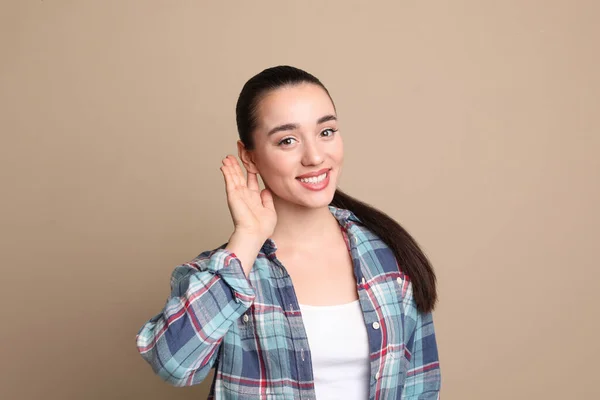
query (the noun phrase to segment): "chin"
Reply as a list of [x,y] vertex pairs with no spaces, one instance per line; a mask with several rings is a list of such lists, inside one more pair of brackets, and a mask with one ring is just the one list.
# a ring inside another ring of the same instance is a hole
[[325,207],[329,205],[332,201],[335,193],[335,189],[330,190],[325,190],[321,192],[309,194],[308,195],[304,193],[300,196],[296,197],[294,203],[307,208],[315,209]]
[[331,198],[329,201],[313,202],[307,202],[299,204],[300,205],[306,208],[313,209],[318,209],[326,207],[331,203]]

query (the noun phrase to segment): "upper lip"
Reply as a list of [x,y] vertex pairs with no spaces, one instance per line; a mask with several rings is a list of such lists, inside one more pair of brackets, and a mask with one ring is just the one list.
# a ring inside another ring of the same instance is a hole
[[303,175],[298,176],[297,179],[305,178],[314,177],[321,175],[328,172],[331,168],[326,168],[315,172],[311,172]]

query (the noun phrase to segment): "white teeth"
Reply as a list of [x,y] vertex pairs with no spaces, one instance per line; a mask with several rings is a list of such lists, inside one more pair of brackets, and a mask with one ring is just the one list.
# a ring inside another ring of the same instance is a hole
[[305,178],[301,178],[300,181],[307,183],[315,184],[320,182],[324,180],[327,175],[327,172],[316,177]]

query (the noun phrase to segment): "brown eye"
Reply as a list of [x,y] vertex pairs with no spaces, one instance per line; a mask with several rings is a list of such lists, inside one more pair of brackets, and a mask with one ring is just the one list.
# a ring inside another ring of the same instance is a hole
[[285,138],[281,140],[278,144],[278,146],[288,146],[292,144],[295,139],[290,137],[289,138]]
[[[321,135],[324,135],[326,137],[330,137],[334,135],[337,130],[336,128],[336,130],[330,128],[323,130],[321,133]],[[326,133],[328,134],[325,134]]]

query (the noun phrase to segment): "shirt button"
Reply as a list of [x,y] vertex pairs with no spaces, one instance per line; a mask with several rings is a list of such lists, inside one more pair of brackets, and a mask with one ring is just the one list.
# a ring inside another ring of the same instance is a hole
[[375,375],[375,379],[378,380],[380,378],[380,374],[378,371]]
[[373,328],[377,330],[378,329],[380,328],[380,324],[378,322],[374,322],[372,325]]
[[366,281],[364,277],[363,276],[361,281],[362,285],[365,285]]
[[397,282],[400,286],[402,284],[402,280],[399,276],[397,279]]
[[249,318],[247,314],[244,314],[243,319],[244,322],[248,322]]

